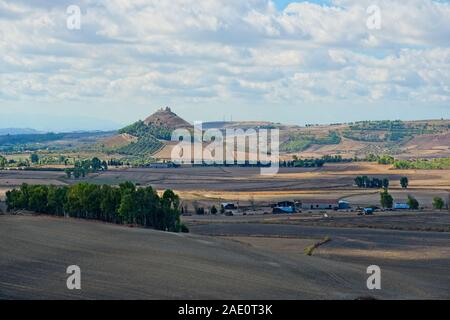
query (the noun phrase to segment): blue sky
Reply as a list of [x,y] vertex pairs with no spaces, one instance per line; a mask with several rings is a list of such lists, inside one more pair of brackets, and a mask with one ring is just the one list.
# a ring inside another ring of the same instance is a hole
[[[280,0],[275,0],[274,2],[279,10],[284,10],[290,3],[299,2],[303,2],[301,1]],[[314,3],[321,5],[329,5],[330,3],[330,1],[326,0],[310,0],[307,2]]]
[[[238,120],[264,120],[294,124],[340,122],[371,119],[401,119],[450,118],[450,6],[448,1],[418,0],[331,0],[327,1],[249,0],[176,0],[172,1],[78,0],[50,1],[0,0],[0,127],[31,127],[43,130],[106,129],[115,128],[145,117],[162,106],[169,106],[189,121]],[[76,4],[81,10],[81,29],[67,29],[68,6]]]

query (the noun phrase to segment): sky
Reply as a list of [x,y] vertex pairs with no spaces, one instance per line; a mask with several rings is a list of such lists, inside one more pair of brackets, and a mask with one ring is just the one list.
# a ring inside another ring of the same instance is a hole
[[[361,120],[400,119],[404,120],[450,118],[450,1],[424,0],[331,0],[327,1],[251,0],[133,0],[33,0],[0,0],[0,127],[25,127],[53,131],[114,129],[146,117],[161,107],[169,106],[188,121],[261,120],[292,124],[351,122]],[[68,10],[71,5],[81,9],[78,29],[76,12]]]

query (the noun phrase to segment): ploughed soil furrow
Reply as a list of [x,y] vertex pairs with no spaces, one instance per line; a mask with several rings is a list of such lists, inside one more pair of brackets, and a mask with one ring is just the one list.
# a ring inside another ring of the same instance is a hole
[[[197,226],[193,227],[194,234],[173,234],[144,229],[119,226],[97,222],[39,216],[13,216],[5,215],[0,218],[0,299],[351,299],[370,295],[379,298],[449,298],[448,287],[448,276],[418,277],[400,264],[393,267],[383,262],[383,291],[368,291],[366,284],[366,267],[378,260],[366,261],[341,256],[337,259],[321,254],[322,247],[312,257],[300,253],[286,254],[283,248],[278,251],[246,244],[238,241],[201,235],[195,233],[217,233],[220,227]],[[66,267],[77,264],[81,269],[81,291],[71,291],[66,288]],[[262,233],[270,236],[270,228],[274,236],[278,232],[300,236],[309,236],[301,230],[286,231],[270,225],[266,229],[248,224],[253,230],[231,230],[231,233]],[[421,266],[412,260],[411,265],[416,268],[417,275],[433,273],[433,263],[425,263]],[[333,245],[343,243],[342,239],[353,236],[348,230],[339,235],[331,233]],[[445,269],[449,260],[435,264],[441,273]],[[423,235],[431,244],[440,237],[430,233],[430,237]],[[395,233],[388,233],[385,241],[393,241]],[[323,230],[310,231],[312,236],[324,234]],[[368,233],[366,241],[382,235]],[[414,234],[406,234],[405,242],[416,238]],[[298,252],[303,252],[303,247],[299,245]],[[364,237],[361,232],[355,237]]]

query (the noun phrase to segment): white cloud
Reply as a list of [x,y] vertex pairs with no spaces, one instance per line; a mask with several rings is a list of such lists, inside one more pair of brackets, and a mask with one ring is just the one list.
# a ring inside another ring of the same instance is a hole
[[[262,100],[271,103],[323,102],[332,104],[336,101],[348,100],[366,103],[382,99],[449,102],[450,98],[450,4],[429,0],[334,0],[330,6],[303,2],[290,4],[284,11],[278,11],[270,0],[212,0],[206,1],[188,0],[166,1],[84,0],[79,2],[83,13],[81,30],[66,30],[66,5],[55,5],[49,0],[36,3],[0,0],[0,100],[62,101],[66,99],[96,101],[121,100],[129,104],[135,99],[156,98],[174,101],[212,101],[231,99],[247,101]],[[382,30],[369,30],[366,25],[366,8],[374,3],[381,8]]]

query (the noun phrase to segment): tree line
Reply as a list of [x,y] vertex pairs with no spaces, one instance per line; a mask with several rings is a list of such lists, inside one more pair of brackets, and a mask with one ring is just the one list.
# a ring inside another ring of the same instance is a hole
[[132,182],[125,182],[116,187],[112,186],[81,183],[70,186],[23,185],[18,189],[14,189],[6,193],[7,211],[26,210],[56,216],[67,216],[75,218],[98,220],[112,223],[137,225],[158,230],[174,232],[188,232],[187,228],[180,222],[179,197],[171,190],[166,190],[161,197],[152,187],[138,188]]
[[[378,179],[376,178],[372,179],[365,176],[360,176],[355,179],[355,184],[361,188],[380,188],[384,189],[380,193],[380,203],[383,208],[392,209],[394,205],[394,199],[388,190],[389,186],[389,179]],[[415,210],[419,209],[420,204],[418,200],[412,195],[408,195],[406,203],[409,207],[409,209]],[[434,197],[432,203],[434,209],[442,210],[445,206],[445,202],[442,198],[438,197]],[[409,182],[407,177],[400,177],[400,184],[403,189],[408,188]]]
[[450,158],[436,158],[434,159],[428,159],[406,160],[397,160],[393,162],[394,168],[397,169],[413,169],[434,170],[432,169],[439,170],[450,169]]
[[388,188],[390,183],[389,179],[385,178],[384,179],[374,178],[370,178],[367,176],[357,176],[354,181],[356,185],[360,188],[383,188],[387,189]]
[[[381,188],[388,189],[390,184],[390,180],[387,178],[380,179],[378,178],[371,178],[367,176],[357,176],[354,180],[356,186],[360,188],[376,188],[380,189]],[[403,189],[407,189],[409,184],[409,181],[407,177],[401,177],[400,180],[400,184]]]
[[76,161],[73,168],[65,168],[65,172],[68,178],[74,177],[76,179],[82,177],[84,178],[88,173],[92,173],[100,171],[104,171],[108,170],[108,165],[106,161],[102,161],[96,157],[95,158],[80,161]]

